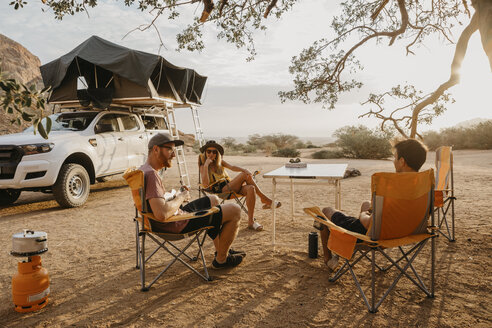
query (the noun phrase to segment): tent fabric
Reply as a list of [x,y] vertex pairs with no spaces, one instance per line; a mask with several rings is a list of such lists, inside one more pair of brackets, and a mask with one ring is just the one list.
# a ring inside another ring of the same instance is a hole
[[152,98],[161,97],[180,103],[193,103],[200,104],[200,100],[207,78],[197,73],[192,69],[175,66],[161,56],[127,48],[113,43],[96,36],[92,36],[67,54],[40,67],[41,72],[45,86],[51,86],[53,90],[49,102],[77,101],[77,79],[82,75],[88,83],[87,87],[91,89],[97,88],[101,89],[106,88],[114,89],[114,98],[119,99],[136,97],[145,98]]

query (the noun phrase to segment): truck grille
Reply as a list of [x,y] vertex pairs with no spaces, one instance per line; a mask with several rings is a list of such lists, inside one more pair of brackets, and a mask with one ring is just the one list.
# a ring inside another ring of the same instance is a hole
[[22,158],[23,154],[22,150],[18,147],[14,145],[0,145],[0,179],[11,179],[14,177],[16,169],[18,165]]

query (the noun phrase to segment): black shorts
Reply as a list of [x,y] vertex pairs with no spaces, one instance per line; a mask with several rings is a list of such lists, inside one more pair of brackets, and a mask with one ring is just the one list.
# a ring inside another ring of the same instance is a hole
[[[212,240],[216,238],[220,232],[222,224],[222,210],[220,206],[218,206],[219,212],[210,215],[195,219],[190,219],[188,223],[185,227],[180,233],[185,233],[197,230],[201,228],[209,226],[214,227],[207,230],[207,234]],[[211,207],[210,199],[207,197],[202,197],[191,202],[181,207],[181,209],[187,212],[193,212],[210,209]]]
[[211,189],[213,192],[214,193],[222,193],[222,189],[230,182],[228,181],[222,181],[213,185]]
[[357,218],[348,216],[340,212],[336,212],[331,216],[331,221],[338,226],[339,226],[347,230],[365,235],[367,231],[367,230]]

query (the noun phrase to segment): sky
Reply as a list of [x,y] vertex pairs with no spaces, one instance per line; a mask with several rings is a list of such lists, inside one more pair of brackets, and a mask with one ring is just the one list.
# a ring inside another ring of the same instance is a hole
[[[156,23],[166,45],[159,54],[175,65],[189,67],[208,77],[202,100],[203,104],[199,111],[202,128],[206,137],[227,136],[243,138],[256,133],[262,135],[275,133],[292,134],[301,137],[329,138],[336,129],[349,125],[365,125],[371,128],[378,126],[378,120],[357,117],[369,109],[361,104],[370,92],[381,93],[399,83],[409,82],[428,92],[447,80],[454,51],[454,45],[435,40],[415,50],[416,56],[405,56],[405,44],[397,41],[391,48],[384,42],[377,46],[372,42],[356,53],[366,68],[356,76],[366,84],[362,89],[342,96],[334,110],[323,109],[321,104],[305,104],[295,101],[281,102],[276,93],[293,89],[292,77],[288,71],[291,58],[320,38],[330,38],[334,36],[329,26],[331,19],[338,11],[337,1],[303,0],[296,5],[279,20],[272,15],[267,21],[268,30],[255,33],[256,59],[250,62],[245,61],[248,55],[245,49],[239,49],[223,40],[217,40],[215,27],[210,23],[204,34],[206,49],[201,52],[176,51],[175,35],[195,17],[201,14],[201,4],[191,5],[178,20],[169,21],[163,16]],[[0,33],[20,43],[41,60],[42,65],[67,53],[92,35],[97,35],[114,43],[152,53],[159,52],[159,42],[155,31],[135,31],[124,37],[128,32],[151,20],[151,14],[126,7],[114,0],[99,1],[99,6],[89,10],[89,17],[84,13],[66,17],[61,21],[55,20],[52,11],[43,12],[40,0],[30,0],[24,8],[16,11],[5,1],[0,1]],[[445,114],[435,119],[432,126],[422,126],[422,130],[436,130],[453,126],[461,122],[477,118],[492,119],[492,76],[487,59],[480,43],[479,34],[475,33],[470,41],[467,54],[463,63],[461,83],[450,90],[456,102],[448,105]],[[193,122],[190,111],[186,109],[177,109],[178,128],[187,133],[194,133]],[[459,36],[459,28],[453,35],[456,40]]]

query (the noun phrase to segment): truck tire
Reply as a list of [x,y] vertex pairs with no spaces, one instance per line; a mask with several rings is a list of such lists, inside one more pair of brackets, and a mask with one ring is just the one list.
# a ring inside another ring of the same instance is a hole
[[0,189],[0,205],[2,206],[6,205],[10,205],[16,201],[19,197],[21,193],[21,190],[13,189]]
[[57,179],[53,187],[53,192],[55,199],[60,206],[68,208],[80,206],[84,204],[88,197],[90,189],[90,179],[88,174],[84,167],[78,164],[69,163],[62,166]]

